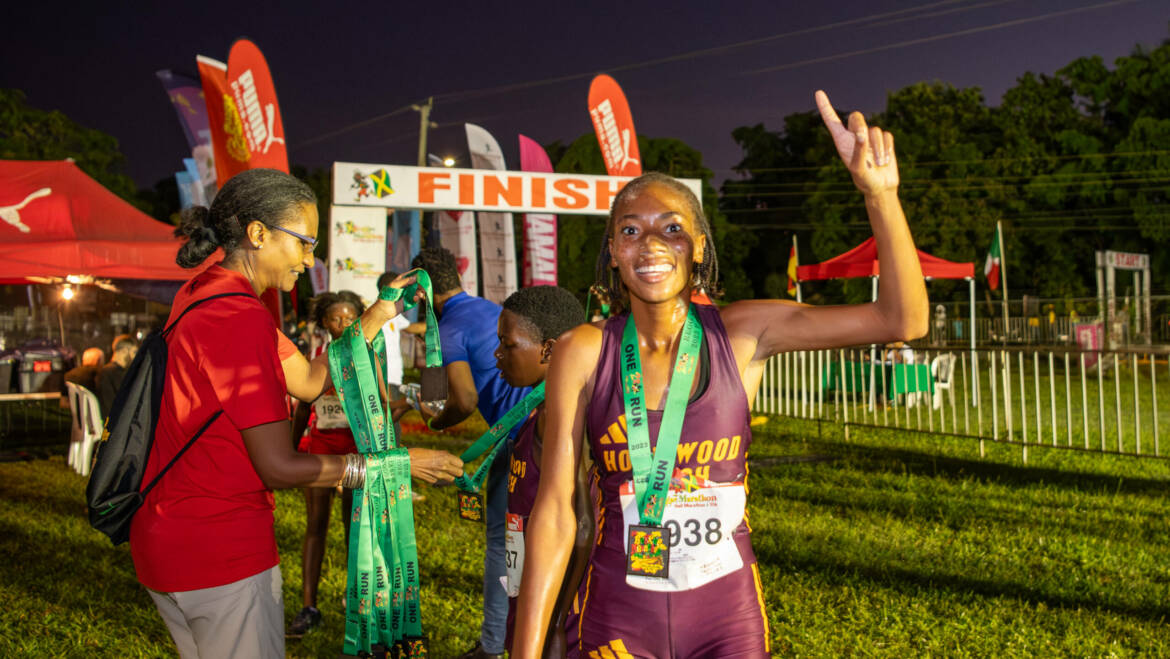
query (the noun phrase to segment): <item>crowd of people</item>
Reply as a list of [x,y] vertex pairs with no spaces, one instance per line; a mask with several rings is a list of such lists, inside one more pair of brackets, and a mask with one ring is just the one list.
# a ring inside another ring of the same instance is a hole
[[[464,292],[453,255],[442,248],[422,249],[408,274],[386,274],[378,287],[405,288],[424,270],[430,278],[447,385],[447,399],[434,407],[397,394],[402,366],[386,364],[384,401],[395,420],[415,408],[430,431],[440,432],[479,412],[490,428],[511,424],[486,473],[482,624],[479,640],[461,657],[665,657],[769,657],[768,621],[747,520],[747,457],[752,438],[749,409],[767,359],[780,352],[909,340],[927,331],[926,294],[914,246],[897,196],[898,176],[892,137],[853,114],[845,125],[819,91],[816,105],[864,201],[883,265],[877,302],[821,308],[774,300],[750,300],[720,306],[716,247],[700,202],[686,186],[666,175],[648,173],[626,184],[614,201],[600,248],[595,288],[610,312],[588,322],[581,302],[557,286],[522,288],[500,305]],[[195,300],[226,292],[238,293],[198,307],[171,333],[167,383],[147,479],[201,425],[208,430],[147,497],[130,530],[135,568],[184,657],[284,657],[285,636],[300,636],[321,622],[316,590],[334,491],[361,487],[365,472],[331,381],[326,348],[303,355],[279,331],[256,296],[271,286],[287,291],[311,263],[319,223],[312,191],[292,177],[269,170],[250,170],[228,181],[209,208],[185,212],[179,264],[193,268],[221,248],[225,259],[189,280],[174,300],[173,319]],[[274,488],[304,488],[308,518],[303,548],[303,608],[285,628],[273,524]],[[367,341],[384,332],[389,354],[399,345],[396,332],[420,331],[400,317],[404,303],[380,297],[366,309],[358,292],[341,291],[316,298],[313,317],[334,340],[357,320]],[[410,447],[411,476],[430,484],[465,480],[462,458],[446,452]],[[301,401],[291,424],[286,394]]]

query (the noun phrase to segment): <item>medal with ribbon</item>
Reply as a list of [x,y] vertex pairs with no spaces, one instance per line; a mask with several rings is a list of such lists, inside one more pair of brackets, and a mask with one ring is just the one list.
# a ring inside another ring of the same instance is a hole
[[675,463],[679,441],[697,365],[703,331],[692,304],[683,327],[655,448],[651,450],[638,337],[633,314],[628,317],[622,339],[620,358],[623,396],[634,491],[638,507],[640,523],[629,527],[627,538],[627,574],[660,578],[669,578],[670,530],[661,525]]
[[[360,319],[347,328],[340,339],[331,343],[328,350],[331,377],[359,452],[366,457],[366,479],[363,487],[354,492],[348,563],[344,654],[356,657],[387,650],[394,656],[415,658],[427,656],[426,639],[422,634],[418,559],[415,535],[408,449],[398,446],[393,424],[382,403],[379,386],[380,365],[385,362],[385,341],[380,331],[369,345],[365,342]],[[429,277],[420,270],[415,283],[403,289],[383,288],[378,297],[394,302],[405,296],[406,308],[412,307],[415,293],[421,286],[429,300],[433,299]],[[441,350],[435,318],[428,303],[426,318],[427,365],[441,365]]]
[[460,458],[465,463],[475,460],[490,449],[490,453],[470,477],[464,475],[456,478],[458,511],[461,519],[481,523],[485,521],[483,496],[478,491],[486,479],[491,465],[506,444],[506,440],[512,429],[528,418],[532,411],[544,401],[545,385],[543,381],[514,406],[469,447],[464,451]]

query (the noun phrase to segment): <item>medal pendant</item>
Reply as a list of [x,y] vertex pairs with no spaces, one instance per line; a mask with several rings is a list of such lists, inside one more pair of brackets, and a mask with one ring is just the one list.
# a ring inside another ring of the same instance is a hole
[[456,490],[456,496],[457,500],[459,517],[464,520],[479,523],[484,523],[484,500],[482,495],[464,490]]
[[627,575],[660,578],[669,578],[669,559],[670,531],[667,527],[644,525],[630,525],[627,539]]
[[418,636],[419,637],[407,636],[398,641],[392,648],[391,656],[400,659],[421,659],[429,657],[426,637]]

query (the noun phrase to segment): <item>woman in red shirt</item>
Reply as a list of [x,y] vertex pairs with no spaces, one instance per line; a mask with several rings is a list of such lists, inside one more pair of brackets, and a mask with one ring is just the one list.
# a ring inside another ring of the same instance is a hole
[[[311,402],[324,391],[329,379],[327,357],[308,362],[279,330],[258,296],[270,287],[290,291],[297,277],[312,265],[318,225],[316,197],[304,183],[280,171],[260,169],[243,172],[224,184],[211,207],[187,209],[176,234],[188,238],[175,259],[183,267],[197,267],[220,248],[224,259],[194,276],[179,290],[172,305],[172,321],[195,301],[222,293],[238,294],[209,301],[190,312],[168,336],[167,372],[151,456],[143,473],[146,484],[206,422],[211,424],[149,494],[131,524],[130,545],[138,578],[149,590],[183,657],[284,657],[282,588],[273,525],[273,488],[359,486],[360,457],[298,453],[291,444],[286,392]],[[448,481],[461,473],[461,461],[445,452],[411,449],[412,475],[427,482]],[[362,328],[370,340],[385,321],[401,312],[395,303],[378,302],[362,317]]]

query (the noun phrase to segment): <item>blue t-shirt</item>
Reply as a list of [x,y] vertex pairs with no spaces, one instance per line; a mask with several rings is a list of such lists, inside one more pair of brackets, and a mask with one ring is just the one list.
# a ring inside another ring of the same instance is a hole
[[445,301],[438,322],[444,366],[457,361],[468,362],[478,395],[477,407],[489,426],[494,424],[529,392],[531,388],[514,388],[506,383],[497,367],[494,353],[498,345],[498,318],[502,308],[493,302],[461,292]]

